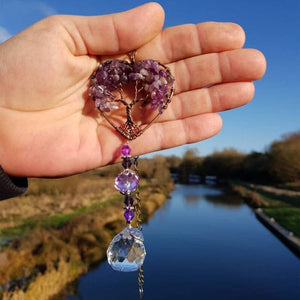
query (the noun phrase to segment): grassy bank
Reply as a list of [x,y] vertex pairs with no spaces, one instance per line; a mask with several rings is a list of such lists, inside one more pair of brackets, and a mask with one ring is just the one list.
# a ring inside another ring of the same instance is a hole
[[251,184],[238,182],[230,182],[231,190],[240,196],[251,206],[255,208],[262,208],[266,215],[276,220],[276,222],[289,231],[294,233],[296,236],[300,237],[300,192],[297,191],[297,189],[290,190],[286,189],[280,189],[272,187]]
[[[30,181],[30,189],[24,196],[0,202],[0,237],[4,240],[13,240],[0,251],[0,298],[5,300],[44,299],[51,299],[56,295],[69,283],[73,281],[95,264],[97,264],[105,258],[106,249],[113,236],[123,228],[125,224],[123,216],[123,196],[116,191],[113,186],[114,177],[100,177],[96,171],[90,173],[57,180],[40,179]],[[143,179],[141,183],[142,217],[144,221],[148,220],[156,210],[162,205],[173,186],[171,181],[163,182],[159,185],[154,185]]]

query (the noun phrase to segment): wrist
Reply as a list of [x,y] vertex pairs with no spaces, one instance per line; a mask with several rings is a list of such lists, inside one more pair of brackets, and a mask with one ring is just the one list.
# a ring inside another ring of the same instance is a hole
[[21,177],[16,177],[10,176],[4,172],[4,171],[0,165],[0,200],[2,200],[18,196],[26,192],[26,191],[28,187],[28,183],[27,178]]

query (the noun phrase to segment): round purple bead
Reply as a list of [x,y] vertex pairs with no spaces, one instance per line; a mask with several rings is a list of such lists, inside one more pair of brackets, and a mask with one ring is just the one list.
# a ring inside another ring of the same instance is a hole
[[125,210],[124,216],[127,222],[131,222],[134,217],[134,211],[129,208]]
[[126,193],[134,191],[137,189],[139,182],[139,178],[132,170],[126,169],[117,176],[115,180],[115,188],[122,193]]
[[130,149],[129,145],[123,145],[121,151],[121,152],[123,156],[127,156],[130,155],[131,151],[131,147]]

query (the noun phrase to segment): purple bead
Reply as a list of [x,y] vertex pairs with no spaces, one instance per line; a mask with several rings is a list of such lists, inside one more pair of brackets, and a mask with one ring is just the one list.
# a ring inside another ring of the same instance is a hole
[[132,196],[128,195],[126,195],[124,199],[124,203],[127,207],[131,207],[133,204],[134,200]]
[[130,149],[129,145],[123,145],[121,151],[121,152],[123,156],[127,156],[130,155],[131,151],[131,147]]
[[123,169],[128,169],[130,168],[132,164],[131,157],[124,157],[123,159],[122,166],[125,168]]
[[131,222],[134,217],[134,211],[129,208],[128,207],[125,211],[124,216],[127,222]]
[[139,177],[132,171],[128,169],[126,169],[117,176],[115,180],[115,188],[122,193],[126,193],[131,192],[137,189],[139,182]]

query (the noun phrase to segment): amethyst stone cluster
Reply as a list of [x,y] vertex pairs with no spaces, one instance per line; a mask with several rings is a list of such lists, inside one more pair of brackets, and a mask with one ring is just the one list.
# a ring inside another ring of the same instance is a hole
[[[130,62],[113,59],[101,64],[92,77],[92,83],[89,90],[89,94],[95,102],[96,107],[102,112],[107,113],[114,109],[118,109],[120,103],[125,104],[122,91],[125,85],[135,84],[137,93],[131,103],[142,102],[145,104],[149,103],[154,111],[158,109],[160,114],[165,109],[173,93],[173,86],[174,80],[168,69],[157,61],[150,59],[140,61],[136,63],[132,61]],[[120,91],[120,97],[119,99],[114,91]]]
[[113,92],[129,81],[128,75],[130,74],[131,68],[130,64],[125,61],[120,61],[115,59],[105,62],[104,64],[100,65],[93,75],[92,82],[89,90],[89,94],[95,102],[95,106],[102,112],[109,112],[113,109],[119,109],[117,98]]
[[108,262],[112,267],[113,269],[118,271],[129,272],[138,270],[143,263],[146,253],[143,242],[144,238],[140,229],[131,227],[131,222],[134,217],[134,205],[133,207],[134,200],[132,194],[137,188],[139,183],[139,178],[134,171],[130,169],[133,159],[130,155],[131,150],[128,145],[124,145],[121,150],[124,170],[115,178],[115,187],[120,193],[124,195],[125,212],[124,215],[127,225],[125,229],[117,235],[114,238],[110,244],[107,253]]

